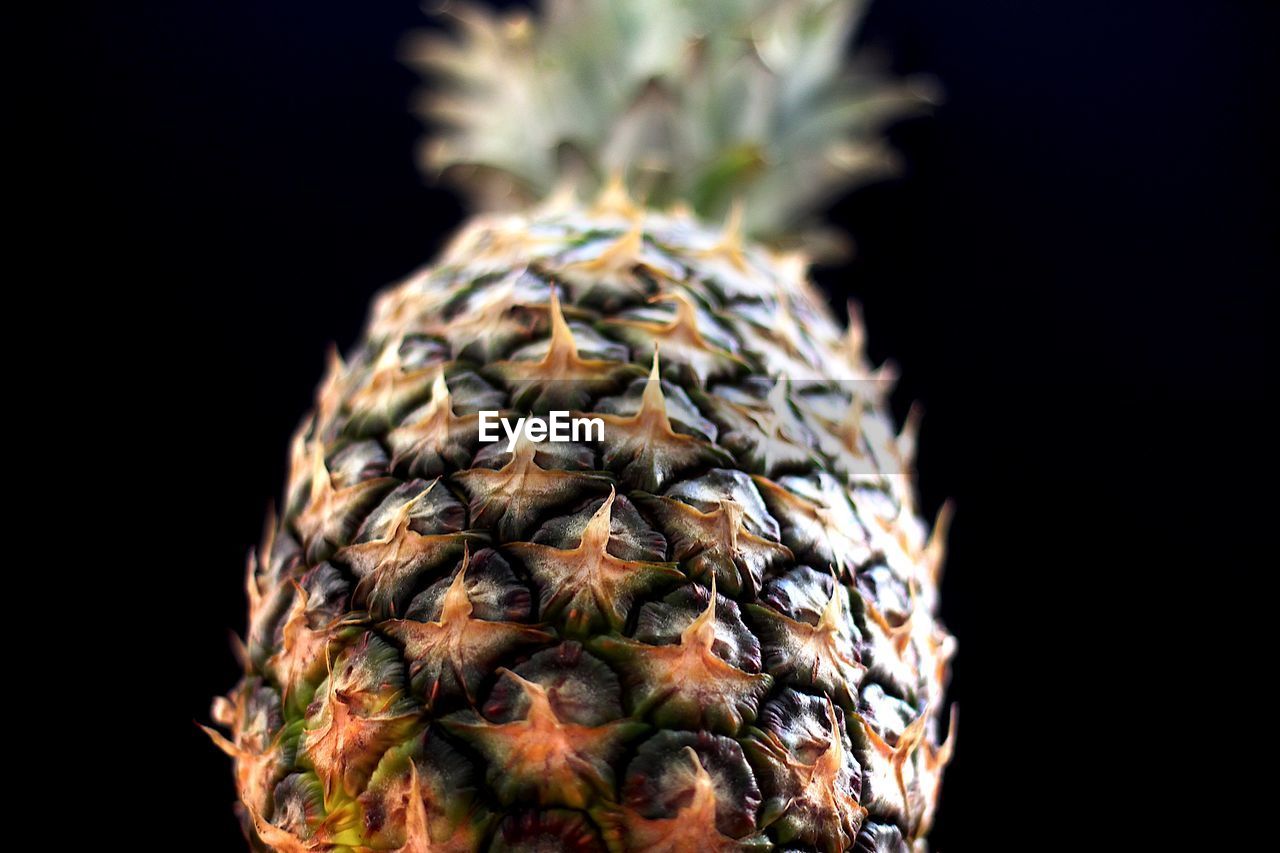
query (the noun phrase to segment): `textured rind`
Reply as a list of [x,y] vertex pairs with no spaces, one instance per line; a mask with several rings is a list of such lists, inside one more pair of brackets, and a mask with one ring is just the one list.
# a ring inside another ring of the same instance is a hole
[[[529,214],[479,217],[466,226],[438,262],[378,297],[364,339],[346,361],[333,357],[312,413],[296,434],[282,514],[248,569],[249,622],[245,679],[213,712],[229,735],[210,734],[234,760],[244,826],[255,848],[287,851],[629,849],[709,849],[922,850],[952,744],[942,702],[954,641],[933,615],[943,544],[916,516],[910,475],[912,436],[896,437],[884,402],[888,383],[862,359],[860,328],[841,330],[793,257],[775,255],[681,214],[639,210],[614,192],[590,207],[556,202]],[[566,396],[584,413],[611,412],[610,426],[645,439],[629,443],[483,445],[475,435],[475,412]],[[658,778],[644,775],[659,755],[671,763]],[[662,387],[641,378],[659,370]]]

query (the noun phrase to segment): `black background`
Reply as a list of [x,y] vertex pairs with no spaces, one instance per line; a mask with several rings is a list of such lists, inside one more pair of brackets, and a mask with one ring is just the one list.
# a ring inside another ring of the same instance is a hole
[[[957,504],[943,615],[961,643],[951,697],[961,703],[961,736],[934,839],[941,851],[1088,846],[1108,799],[1143,775],[1186,774],[1185,757],[1150,753],[1149,725],[1171,715],[1175,670],[1212,632],[1204,608],[1238,595],[1227,574],[1255,562],[1261,504],[1251,493],[1267,454],[1264,365],[1276,250],[1275,61],[1264,42],[1277,31],[1260,4],[1217,2],[1045,3],[878,0],[863,38],[900,70],[932,73],[947,96],[933,117],[901,124],[892,135],[908,166],[902,177],[862,189],[841,202],[830,217],[857,239],[857,258],[818,277],[840,305],[849,294],[863,302],[873,356],[900,364],[899,414],[914,399],[926,405],[919,478],[926,512],[953,495]],[[228,763],[193,726],[237,676],[226,633],[244,628],[240,569],[283,476],[287,438],[311,399],[327,343],[352,344],[373,291],[429,260],[463,214],[455,198],[416,175],[411,152],[421,129],[406,109],[417,79],[394,60],[399,37],[425,21],[416,4],[225,0],[218,3],[109,4],[65,24],[73,87],[52,107],[71,128],[77,152],[66,164],[123,332],[134,395],[150,407],[126,467],[148,498],[126,534],[148,531],[140,578],[123,582],[137,641],[132,659],[160,669],[162,702],[142,691],[145,752],[163,764],[154,810],[182,829],[173,849],[241,850]]]

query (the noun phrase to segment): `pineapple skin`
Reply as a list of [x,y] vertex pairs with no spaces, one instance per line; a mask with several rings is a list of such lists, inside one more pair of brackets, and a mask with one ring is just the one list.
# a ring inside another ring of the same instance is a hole
[[[684,213],[639,210],[614,186],[591,207],[560,197],[529,213],[476,216],[437,262],[377,298],[364,338],[346,362],[333,354],[313,410],[296,433],[284,503],[247,567],[249,614],[244,679],[212,712],[227,734],[208,733],[234,760],[241,821],[254,849],[287,851],[642,850],[924,850],[953,738],[942,700],[955,643],[935,617],[946,514],[927,532],[914,510],[911,425],[895,436],[884,398],[892,379],[865,364],[857,318],[843,331],[807,280],[803,261],[742,242],[734,225],[711,229]],[[577,410],[605,418],[605,440],[588,445],[480,443],[475,412],[529,407]]]

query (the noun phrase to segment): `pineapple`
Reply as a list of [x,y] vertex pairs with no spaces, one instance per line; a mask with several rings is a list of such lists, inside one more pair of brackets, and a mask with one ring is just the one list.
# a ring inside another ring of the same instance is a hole
[[[430,166],[461,178],[483,206],[434,263],[377,298],[363,338],[345,359],[333,353],[313,409],[295,435],[283,503],[247,568],[249,615],[242,682],[214,704],[212,740],[233,758],[242,822],[253,849],[285,851],[923,851],[953,739],[942,697],[955,644],[934,616],[947,514],[928,530],[916,514],[910,477],[915,422],[896,435],[885,399],[893,377],[867,365],[857,314],[843,330],[807,278],[805,255],[775,247],[819,198],[886,161],[872,135],[885,118],[919,103],[918,93],[850,73],[842,56],[859,4],[843,1],[646,3],[636,0],[549,0],[538,19],[459,10],[460,35],[427,37],[412,49],[444,83],[424,105],[444,130],[425,150]],[[485,417],[554,413],[599,419],[601,432],[576,441],[540,441],[530,432],[488,441]]]

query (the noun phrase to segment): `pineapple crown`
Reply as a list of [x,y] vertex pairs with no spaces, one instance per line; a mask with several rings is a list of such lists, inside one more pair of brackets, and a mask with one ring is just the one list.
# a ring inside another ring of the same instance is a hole
[[564,187],[591,193],[618,179],[651,207],[685,205],[704,218],[720,218],[741,201],[743,232],[767,240],[794,231],[803,218],[840,191],[893,165],[880,133],[886,122],[927,105],[930,96],[917,83],[891,82],[846,59],[847,44],[861,17],[865,0],[542,0],[536,16],[525,10],[499,15],[478,6],[446,4],[441,10],[457,22],[449,31],[420,32],[407,43],[406,60],[436,81],[420,98],[416,109],[437,131],[422,146],[423,169],[458,180],[481,209],[521,207]]

